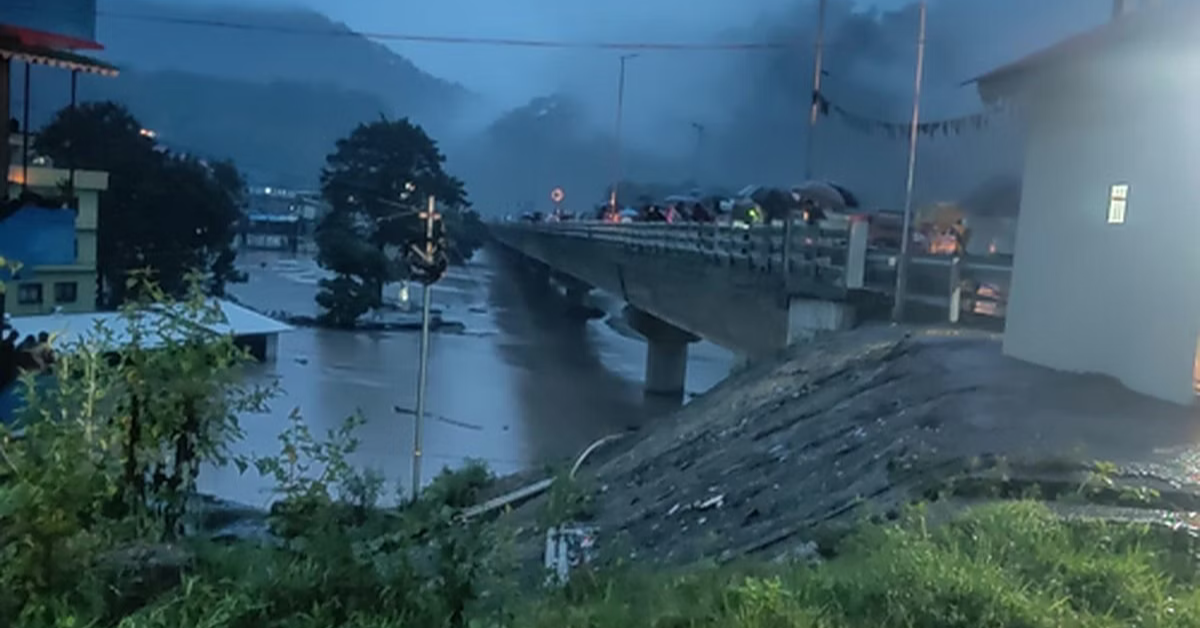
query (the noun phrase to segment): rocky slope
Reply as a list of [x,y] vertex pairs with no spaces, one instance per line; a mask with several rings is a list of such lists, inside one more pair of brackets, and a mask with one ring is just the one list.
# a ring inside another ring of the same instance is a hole
[[[1057,373],[1002,357],[997,337],[980,333],[879,327],[859,330],[791,349],[776,361],[748,369],[631,440],[584,475],[582,485],[594,493],[594,522],[605,539],[645,559],[675,563],[787,552],[866,515],[890,516],[907,503],[944,497],[942,504],[981,499],[1039,496],[1070,512],[1088,508],[1090,513],[1131,515],[1158,517],[1165,511],[1200,510],[1193,473],[1194,412],[1140,397],[1103,378]],[[545,507],[545,498],[515,512],[532,542],[540,537],[531,521]]]

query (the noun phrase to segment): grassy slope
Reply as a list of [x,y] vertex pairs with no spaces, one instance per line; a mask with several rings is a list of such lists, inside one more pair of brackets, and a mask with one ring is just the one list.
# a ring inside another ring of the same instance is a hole
[[[581,574],[562,592],[509,586],[492,589],[497,595],[473,606],[470,625],[533,628],[575,628],[695,627],[768,628],[820,626],[832,628],[943,627],[1200,626],[1200,595],[1194,589],[1193,538],[1141,524],[1066,524],[1041,507],[1023,502],[975,509],[943,526],[929,527],[923,514],[915,510],[895,524],[867,527],[845,541],[838,556],[822,564],[748,562],[720,567],[699,566],[649,571],[627,564],[603,573]],[[398,590],[354,572],[333,571],[337,566],[306,561],[282,563],[263,553],[231,552],[238,569],[231,572],[229,564],[202,563],[196,582],[128,619],[123,628],[270,626],[294,628],[323,626],[442,626],[438,618],[395,603]]]
[[716,569],[696,568],[679,571],[597,578],[532,604],[514,625],[543,628],[662,626],[710,626],[758,628],[792,626],[965,628],[1035,626],[1200,626],[1200,597],[1194,589],[1195,571],[1182,548],[1192,540],[1147,527],[1116,524],[1065,524],[1037,505],[1012,504],[976,509],[950,525],[930,530],[919,515],[893,527],[870,528],[848,540],[841,555],[821,566],[745,564]]

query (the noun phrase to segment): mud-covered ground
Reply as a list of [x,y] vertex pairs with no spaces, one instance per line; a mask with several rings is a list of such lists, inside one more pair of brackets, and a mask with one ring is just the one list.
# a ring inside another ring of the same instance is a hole
[[[942,504],[1001,497],[1040,496],[1065,512],[1129,517],[1131,512],[1160,520],[1168,510],[1181,521],[1198,509],[1197,461],[1200,427],[1196,411],[1140,397],[1105,378],[1058,373],[1002,357],[997,336],[975,332],[877,327],[832,336],[789,350],[781,359],[742,371],[678,412],[620,443],[581,474],[582,485],[595,495],[592,516],[602,535],[643,560],[682,563],[700,559],[726,560],[746,555],[780,555],[832,529],[869,515],[888,516],[909,502],[943,498]],[[546,497],[521,507],[512,517],[525,526],[531,554],[536,546],[535,513],[546,511]]]

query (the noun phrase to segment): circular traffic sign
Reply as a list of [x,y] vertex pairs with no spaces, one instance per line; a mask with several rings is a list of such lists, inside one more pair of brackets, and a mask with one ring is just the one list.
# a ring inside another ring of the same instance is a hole
[[554,188],[551,193],[551,198],[555,203],[559,203],[565,198],[565,194],[561,188]]

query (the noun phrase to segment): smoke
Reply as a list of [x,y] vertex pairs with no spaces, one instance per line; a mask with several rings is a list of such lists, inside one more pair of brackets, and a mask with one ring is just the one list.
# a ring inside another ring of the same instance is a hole
[[[620,158],[623,179],[683,187],[689,178],[709,186],[737,189],[749,184],[784,185],[800,181],[808,171],[850,187],[867,205],[896,207],[904,200],[907,142],[857,131],[835,117],[821,118],[813,136],[813,160],[806,165],[817,0],[612,0],[604,4],[545,0],[442,0],[416,10],[407,2],[335,3],[331,0],[246,0],[252,6],[308,6],[362,31],[593,42],[780,42],[787,47],[764,51],[642,51],[627,63]],[[380,98],[397,113],[428,124],[482,211],[503,212],[522,202],[547,206],[551,188],[565,187],[570,205],[601,203],[616,168],[614,153],[619,50],[460,46],[390,42],[386,45],[434,76],[461,83],[475,95],[461,98],[384,50],[367,50],[357,41],[109,21],[109,29],[124,28],[109,52],[140,69],[175,69],[247,80],[326,81]],[[977,95],[963,81],[1108,18],[1110,0],[930,0],[922,120],[960,116],[981,110]],[[911,114],[917,26],[916,5],[905,0],[879,0],[880,9],[855,0],[829,0],[823,94],[831,101],[865,117],[904,123]],[[1016,121],[1001,121],[984,131],[969,130],[960,137],[921,138],[916,180],[917,202],[955,200],[993,177],[1018,171],[1021,144]],[[311,15],[255,16],[229,9],[228,20],[266,19],[307,28],[329,27]],[[142,3],[137,0],[100,0],[102,11],[123,10]],[[186,8],[215,7],[229,0],[186,0]],[[537,116],[546,97],[559,104],[553,115]],[[453,99],[467,101],[466,108],[442,106]],[[163,13],[165,5],[144,12]]]
[[[630,8],[625,18],[592,24],[574,22],[559,38],[581,40],[771,41],[791,44],[787,48],[763,52],[703,52],[647,51],[628,61],[624,110],[623,157],[625,179],[674,183],[697,176],[707,184],[736,189],[748,184],[787,185],[804,178],[817,9],[815,0],[743,4],[740,13],[726,12],[719,22],[679,7],[676,20],[639,21]],[[1112,8],[1106,0],[934,0],[929,4],[922,121],[972,114],[983,109],[969,79],[1104,21]],[[541,83],[575,104],[585,132],[564,139],[544,172],[525,169],[516,177],[506,165],[528,160],[526,151],[547,141],[524,143],[517,128],[507,129],[514,145],[486,144],[501,153],[466,165],[468,182],[483,205],[531,201],[545,205],[549,188],[567,179],[582,187],[574,196],[592,204],[600,201],[611,172],[619,52],[579,51],[553,55]],[[918,24],[916,3],[885,9],[865,7],[850,0],[829,0],[823,93],[832,102],[868,118],[905,123],[911,115]],[[1018,121],[1001,119],[984,130],[969,129],[957,137],[921,138],[915,194],[919,203],[959,199],[990,179],[1019,172],[1021,145]],[[817,124],[811,168],[814,176],[839,181],[854,190],[867,205],[898,207],[903,201],[908,146],[904,139],[861,133],[834,117],[824,117]],[[704,125],[703,142],[693,123]]]

